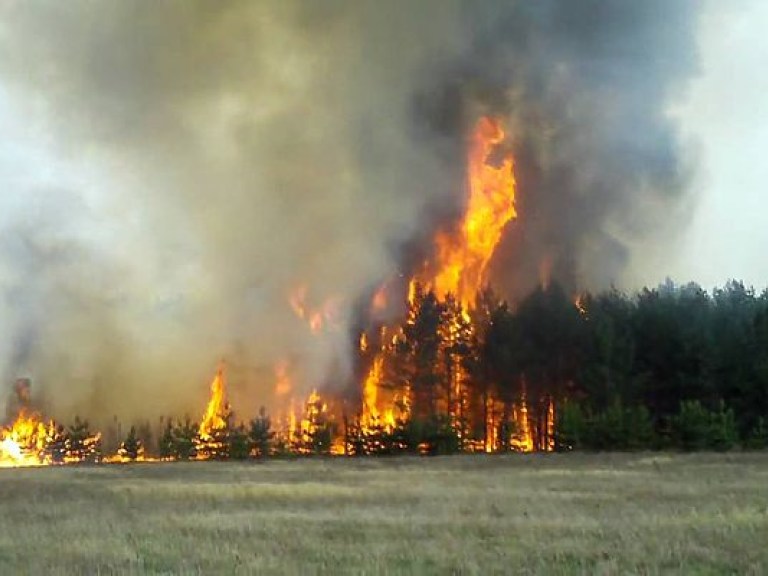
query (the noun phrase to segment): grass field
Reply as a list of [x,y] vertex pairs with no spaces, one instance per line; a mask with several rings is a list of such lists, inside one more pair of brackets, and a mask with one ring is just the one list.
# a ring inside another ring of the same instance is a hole
[[600,455],[565,454],[524,456],[375,459],[313,459],[256,463],[174,463],[0,470],[0,574],[161,574],[342,573],[358,574],[673,573],[768,573],[768,454],[672,454]]

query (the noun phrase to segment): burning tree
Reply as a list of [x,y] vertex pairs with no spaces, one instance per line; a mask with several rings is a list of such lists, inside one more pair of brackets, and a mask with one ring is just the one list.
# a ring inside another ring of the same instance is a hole
[[196,457],[203,460],[214,459],[228,459],[231,428],[231,419],[232,415],[230,407],[226,401],[225,391],[224,368],[220,367],[210,386],[211,396],[195,439]]
[[89,424],[87,420],[82,420],[76,416],[74,422],[67,430],[65,438],[65,454],[64,461],[70,463],[89,462],[94,463],[99,462],[101,458],[101,437],[100,433],[92,433]]
[[125,440],[121,444],[118,450],[118,455],[122,461],[135,461],[144,457],[144,446],[142,441],[138,437],[136,426],[131,426],[128,434]]
[[331,454],[336,430],[334,423],[329,416],[327,405],[316,391],[313,391],[307,400],[304,411],[294,443],[293,448],[300,454]]

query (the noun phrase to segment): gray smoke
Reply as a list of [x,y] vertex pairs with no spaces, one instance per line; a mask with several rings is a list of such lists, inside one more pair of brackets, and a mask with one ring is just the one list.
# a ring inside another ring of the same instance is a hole
[[[142,416],[199,411],[218,359],[227,359],[236,407],[245,414],[270,401],[276,362],[288,361],[298,390],[343,379],[348,371],[349,327],[356,304],[380,282],[398,273],[408,247],[427,244],[433,230],[461,212],[463,195],[464,134],[479,113],[503,115],[518,165],[520,219],[511,225],[495,265],[495,280],[502,292],[517,296],[538,282],[541,261],[551,262],[553,276],[573,288],[619,283],[631,260],[627,240],[652,230],[660,214],[676,204],[685,184],[674,127],[664,112],[695,68],[692,3],[595,1],[495,2],[303,2],[270,2],[11,2],[0,8],[0,103],[21,150],[0,149],[0,339],[0,376],[5,383],[27,375],[52,414]],[[291,309],[288,296],[304,285],[309,308],[330,307],[333,316],[318,336]]]

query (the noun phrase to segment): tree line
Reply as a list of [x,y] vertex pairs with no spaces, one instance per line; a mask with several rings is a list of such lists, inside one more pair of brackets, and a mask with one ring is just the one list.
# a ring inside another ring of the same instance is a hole
[[[241,459],[281,454],[442,454],[466,451],[503,452],[522,449],[597,450],[765,448],[768,444],[768,292],[757,293],[736,280],[710,293],[695,284],[677,285],[670,282],[630,295],[615,289],[574,298],[556,284],[539,288],[512,306],[486,290],[471,311],[464,311],[456,299],[417,288],[402,326],[385,328],[359,352],[359,371],[336,410],[325,410],[318,397],[305,406],[301,428],[289,436],[277,429],[264,408],[248,422],[236,423],[229,408],[224,416],[224,426],[201,439],[198,424],[188,419],[164,419],[153,435],[150,425],[132,427],[118,445],[123,460],[136,460],[146,453],[166,459]],[[100,446],[83,442],[93,436],[84,421],[78,420],[70,429],[60,430],[46,449],[52,461],[97,459]],[[393,412],[389,419],[365,413],[360,383],[376,358],[382,363],[377,383],[379,396],[385,396]]]
[[[710,293],[695,284],[677,285],[670,282],[630,295],[615,289],[575,298],[556,284],[539,288],[512,306],[486,290],[471,311],[464,311],[456,299],[417,288],[402,327],[380,331],[380,337],[360,352],[360,370],[348,390],[346,407],[362,405],[360,383],[377,355],[383,356],[378,386],[395,410],[394,421],[372,420],[354,408],[331,415],[306,407],[311,423],[298,444],[288,445],[263,412],[255,421],[226,430],[231,453],[254,455],[281,453],[329,454],[335,438],[348,455],[412,453],[433,454],[473,451],[502,452],[521,448],[522,434],[527,434],[533,449],[579,450],[697,449],[763,448],[768,445],[768,292],[758,293],[735,280]],[[164,448],[160,452],[183,458],[195,453],[194,423],[166,427]],[[527,423],[520,420],[523,402],[527,409]]]
[[[512,306],[498,299],[489,290],[482,294],[469,314],[450,296],[440,300],[433,292],[417,290],[401,332],[383,349],[386,356],[384,384],[396,391],[410,389],[410,427],[420,426],[433,451],[436,437],[439,451],[477,449],[479,443],[490,451],[506,451],[520,434],[521,421],[512,417],[525,399],[534,448],[575,449],[727,449],[738,445],[757,449],[768,445],[768,292],[757,293],[736,280],[710,293],[693,283],[678,285],[668,281],[658,287],[629,295],[615,289],[573,297],[556,284],[539,288]],[[556,406],[554,426],[548,426],[548,407]],[[489,409],[500,413],[489,419]]]

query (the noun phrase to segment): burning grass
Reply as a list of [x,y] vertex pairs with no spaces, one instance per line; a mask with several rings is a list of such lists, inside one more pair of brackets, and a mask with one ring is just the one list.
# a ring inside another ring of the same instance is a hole
[[765,573],[768,563],[768,454],[694,455],[592,455],[588,454],[432,458],[275,460],[245,464],[204,462],[102,467],[84,466],[0,470],[0,572],[21,574],[142,573],[477,573],[659,573]]

